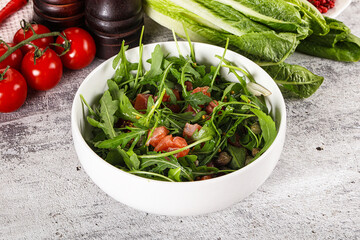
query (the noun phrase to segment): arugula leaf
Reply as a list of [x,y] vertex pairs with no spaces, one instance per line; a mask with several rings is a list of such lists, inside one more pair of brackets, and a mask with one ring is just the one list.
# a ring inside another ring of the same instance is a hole
[[94,119],[89,116],[87,116],[87,120],[91,126],[92,125],[94,127],[103,129],[104,127],[104,125],[100,122]]
[[89,122],[91,125],[102,129],[106,134],[109,138],[113,138],[117,135],[113,127],[115,120],[115,116],[114,118],[115,113],[118,109],[118,101],[116,100],[112,100],[112,98],[109,91],[107,89],[103,95],[100,100],[100,116],[101,122],[97,121],[96,120],[89,117],[87,118]]
[[204,111],[199,111],[194,117],[192,112],[187,112],[175,114],[173,113],[172,112],[171,117],[183,122],[184,126],[186,122],[196,123],[200,121],[203,118],[201,117],[207,113]]
[[110,78],[107,82],[108,88],[110,89],[108,89],[111,94],[112,98],[115,100],[119,100],[119,101],[121,100],[120,95],[120,91],[119,87],[116,82],[115,82],[111,79]]
[[181,167],[180,167],[173,169],[169,169],[168,173],[168,177],[178,182],[181,182],[181,177],[180,179],[181,173]]
[[123,168],[124,168],[124,164],[127,168],[127,169],[134,170],[138,170],[140,165],[140,162],[136,155],[137,154],[134,154],[130,156],[122,149],[120,147],[116,147],[118,148],[111,149],[108,152],[105,158],[104,159],[109,163],[115,166],[117,166]]
[[210,92],[213,88],[213,86],[217,76],[219,75],[219,73],[222,63],[224,60],[225,55],[229,45],[229,38],[227,38],[222,57],[221,56],[220,62],[217,67],[213,77],[210,84]]
[[143,129],[137,128],[126,128],[131,131],[126,133],[121,133],[121,134],[111,139],[106,140],[95,144],[95,147],[101,148],[105,148],[109,149],[116,148],[119,146],[121,146],[123,148],[132,140],[137,137],[140,137],[146,134],[148,131]]
[[199,87],[209,86],[211,84],[212,80],[216,74],[217,70],[217,67],[213,66],[210,66],[210,71],[207,73],[201,78],[194,82],[193,83],[194,88]]
[[186,79],[186,70],[185,66],[189,64],[190,64],[191,60],[188,60],[182,68],[181,70],[181,74],[179,80],[178,78],[178,82],[182,87],[182,94],[185,99],[187,95],[188,95],[188,93],[186,89],[185,83]]
[[128,162],[127,163],[128,168],[131,169],[135,169],[135,170],[139,169],[140,164],[140,160],[138,158],[136,154],[132,154],[130,157]]
[[162,72],[162,68],[161,70],[163,59],[164,59],[164,55],[159,44],[157,44],[154,49],[154,50],[151,55],[151,67],[149,71],[145,74],[145,78],[148,79],[154,78],[153,77],[161,74]]
[[245,116],[247,117],[238,117],[235,122],[231,125],[230,129],[226,132],[225,136],[229,138],[230,137],[234,135],[238,127],[243,121],[245,119],[249,117],[250,116]]
[[138,170],[140,165],[140,161],[138,159],[136,154],[134,154],[130,156],[124,150],[119,147],[116,149],[128,168],[128,169],[133,170],[133,169]]
[[122,155],[119,151],[119,149],[111,149],[108,153],[105,159],[106,161],[112,165],[119,165],[123,166],[125,163],[123,159]]
[[223,97],[222,95],[221,101],[223,101],[227,94],[229,94],[233,88],[237,83],[230,83],[223,92]]
[[147,105],[146,113],[149,113],[151,110],[154,104],[154,101],[152,96],[149,96],[148,100]]
[[246,96],[245,95],[241,95],[241,99],[245,102],[251,103],[251,104],[255,105],[264,112],[268,112],[268,108],[266,104],[264,96],[260,96],[258,97],[250,95]]
[[164,86],[166,90],[166,94],[170,96],[170,103],[172,104],[176,104],[176,102],[177,100],[175,95],[171,88],[170,88],[166,85]]
[[128,98],[124,92],[123,88],[122,90],[121,88],[119,95],[120,100],[119,107],[119,114],[122,119],[127,120],[134,122],[137,122],[138,120],[137,116],[141,115],[140,114],[133,106]]
[[251,150],[257,146],[258,140],[253,134],[249,133],[248,133],[245,135],[241,136],[240,141],[241,145],[245,148],[251,151]]
[[169,56],[164,59],[165,66],[163,67],[165,67],[171,63],[174,63],[177,67],[185,65],[188,60],[189,59],[187,59],[181,55],[177,56],[179,57]]
[[229,144],[227,147],[227,151],[232,157],[232,159],[228,166],[232,169],[239,169],[245,166],[246,153],[246,149],[233,146]]
[[[236,67],[232,62],[224,58],[223,61],[225,65],[222,66],[225,67],[226,65],[229,70],[229,73],[233,73],[237,78],[239,81],[239,82],[244,89],[245,91],[246,87],[246,81],[245,77],[246,75],[248,77],[251,82],[253,80],[252,75],[248,73],[248,72],[243,69],[238,67],[237,68],[233,68]],[[235,70],[240,71],[244,76],[239,76]],[[218,55],[214,55],[219,59],[223,58],[222,57]],[[246,94],[248,94],[247,92]]]
[[[164,71],[162,75],[162,78],[158,88],[158,95],[160,98],[160,96],[162,92],[165,87],[165,81],[170,69],[173,64],[172,63],[168,65]],[[171,89],[169,92],[171,91],[172,93]]]
[[166,180],[164,181],[175,182],[172,179],[167,177],[162,174],[154,173],[155,172],[143,171],[135,170],[131,170],[126,172],[133,174],[140,175],[143,177],[158,180]]
[[167,169],[176,169],[180,168],[181,174],[188,180],[192,181],[193,179],[191,172],[188,169],[181,166],[175,157],[169,155],[169,159],[161,158],[152,159],[152,158],[145,159],[141,159],[141,166],[140,170],[143,170],[150,167],[155,167],[150,170],[153,172],[159,173],[162,172]]
[[208,141],[202,146],[199,145],[197,146],[193,149],[193,154],[205,154],[207,155],[213,152],[215,148],[216,143],[213,139]]
[[218,173],[219,171],[219,169],[215,167],[201,166],[199,166],[195,168],[192,173],[193,173],[194,177],[209,175]]
[[126,60],[125,54],[126,50],[130,47],[127,45],[125,45],[125,39],[124,41],[123,39],[121,48],[120,50],[116,57],[114,59],[112,65],[113,69],[116,70],[119,64],[119,62],[125,61],[124,62],[124,64],[127,59]]
[[143,65],[142,61],[143,55],[143,45],[142,40],[144,32],[144,25],[143,25],[140,37],[139,44],[139,62],[138,67],[136,71],[136,74],[134,84],[134,88],[136,89],[138,88],[138,84],[139,78],[143,76]]
[[257,158],[258,157],[271,146],[277,135],[277,132],[274,120],[271,117],[260,110],[256,109],[251,109],[251,110],[258,118],[259,122],[262,132],[262,136],[265,142],[265,143],[263,147],[255,157]]
[[195,68],[196,72],[197,72],[201,75],[199,76],[200,78],[205,76],[206,72],[206,65],[199,65],[195,63],[193,64],[196,66],[192,66]]
[[211,123],[211,122],[212,121],[208,120],[199,131],[194,132],[193,136],[192,134],[192,139],[195,141],[197,141],[207,137],[215,138],[216,134],[216,131]]
[[187,74],[189,74],[193,76],[194,78],[195,79],[199,79],[201,76],[199,72],[196,72],[198,71],[194,69],[191,64],[186,64],[182,67],[184,68],[184,72]]
[[130,79],[134,79],[134,77],[131,73],[132,70],[136,70],[138,68],[138,64],[136,63],[131,63],[127,60],[125,52],[129,46],[125,46],[123,40],[121,48],[118,54],[114,59],[113,62],[113,68],[116,69],[115,73],[112,79],[117,83],[119,84],[125,81]]
[[197,93],[187,95],[185,98],[186,103],[191,105],[194,108],[198,108],[198,105],[203,105],[211,102],[212,100],[212,98],[206,95],[201,92],[195,92]]
[[81,93],[80,96],[82,102],[89,110],[89,115],[96,117],[98,117],[98,116],[95,112],[86,101]]
[[195,161],[196,162],[198,158],[198,156],[194,155],[187,155],[185,156],[178,159],[178,160],[181,165],[185,167],[190,167],[190,169],[194,170],[196,167]]
[[172,75],[177,81],[179,84],[181,81],[181,73],[175,68],[171,68],[170,71]]
[[173,118],[173,115],[171,114],[164,113],[164,111],[160,111],[161,115],[159,114],[157,115],[162,117],[158,118],[157,124],[163,126],[164,126],[173,134],[177,134],[183,131],[183,127],[185,126],[185,122],[183,122]]
[[162,100],[165,94],[166,90],[164,88],[163,90],[160,94],[160,95],[155,104],[156,105],[151,106],[150,110],[151,111],[147,112],[146,116],[140,119],[139,122],[140,123],[144,126],[148,128],[150,124],[150,122],[155,112],[162,102]]

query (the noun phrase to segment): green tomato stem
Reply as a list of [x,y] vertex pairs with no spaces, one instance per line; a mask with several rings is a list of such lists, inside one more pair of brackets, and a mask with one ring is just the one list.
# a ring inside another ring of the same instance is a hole
[[[65,46],[70,46],[70,44],[68,40],[59,32],[49,32],[51,33],[37,34],[33,35],[29,38],[22,41],[15,46],[13,47],[9,47],[8,45],[8,49],[0,58],[0,62],[1,62],[7,58],[9,56],[18,49],[25,45],[30,43],[30,42],[41,38],[48,37],[53,37],[58,36],[62,37],[65,41]],[[66,51],[67,49],[63,50]]]
[[6,73],[10,67],[9,64],[4,71],[2,72],[4,73],[0,73],[0,81],[2,81],[3,80]]

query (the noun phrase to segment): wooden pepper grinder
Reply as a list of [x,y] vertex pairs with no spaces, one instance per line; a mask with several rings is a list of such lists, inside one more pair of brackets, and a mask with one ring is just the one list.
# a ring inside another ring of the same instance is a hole
[[125,40],[125,45],[129,45],[131,48],[137,46],[144,22],[144,18],[142,8],[142,0],[85,0],[85,23],[88,29],[94,38],[97,48],[97,57],[106,59],[115,55],[119,52],[123,40]]
[[84,25],[85,13],[84,15],[85,7],[85,0],[33,0],[34,16],[34,21],[45,25],[53,31],[60,31],[70,27],[80,27]]

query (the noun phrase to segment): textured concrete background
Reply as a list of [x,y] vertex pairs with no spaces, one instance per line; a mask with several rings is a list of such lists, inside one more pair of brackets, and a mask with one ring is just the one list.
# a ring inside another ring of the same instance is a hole
[[[96,60],[88,67],[79,71],[66,71],[60,84],[52,90],[44,92],[30,91],[25,105],[15,113],[0,115],[0,239],[216,239],[360,239],[360,102],[360,63],[341,63],[298,54],[294,54],[288,62],[299,64],[324,77],[325,81],[315,95],[305,100],[287,99],[288,121],[287,139],[281,158],[274,172],[260,189],[241,202],[223,211],[202,216],[190,217],[170,217],[153,215],[137,211],[115,201],[99,189],[89,178],[81,167],[74,150],[70,128],[70,113],[73,97],[82,80],[102,61]],[[355,1],[338,18],[350,27],[355,35],[360,36],[360,1]],[[146,43],[173,39],[170,32],[147,19],[145,39]]]

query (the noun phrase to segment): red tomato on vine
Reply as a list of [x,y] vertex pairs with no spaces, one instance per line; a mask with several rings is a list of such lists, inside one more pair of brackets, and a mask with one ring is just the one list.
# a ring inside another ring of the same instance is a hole
[[5,69],[0,69],[0,112],[6,113],[7,112],[12,112],[16,110],[21,107],[24,103],[26,99],[27,95],[27,85],[25,80],[23,76],[16,70],[11,68]]
[[62,76],[63,70],[62,63],[60,59],[55,52],[51,49],[47,48],[46,50],[41,49],[37,50],[32,50],[25,55],[22,62],[21,67],[21,71],[26,80],[30,87],[36,90],[48,90],[56,86],[59,82]]
[[[63,55],[61,57],[64,67],[75,70],[81,69],[87,66],[92,62],[95,57],[96,51],[96,47],[95,42],[91,35],[88,32],[81,28],[75,27],[70,27],[72,28],[65,29],[62,33],[68,40],[70,44],[69,50]],[[56,44],[65,45],[65,40],[61,37],[56,38]],[[55,49],[58,54],[61,54],[65,48],[57,46]]]
[[[12,54],[2,61],[0,63],[0,69],[3,68],[7,68],[5,67],[9,66],[18,70],[20,69],[21,63],[23,56],[23,55],[20,49],[17,49],[16,51],[12,53]],[[8,49],[7,45],[9,45],[10,47],[14,47],[16,45],[12,43],[6,43],[8,44],[1,43],[0,46],[0,56],[4,55],[5,53]]]
[[[33,32],[29,26],[28,28],[26,24],[25,26],[18,30],[15,34],[13,40],[14,43],[17,44],[20,42],[33,36]],[[39,47],[40,48],[45,48],[49,46],[49,44],[54,42],[54,37],[50,36],[31,41],[31,43]],[[39,24],[31,24],[32,27],[36,34],[39,34],[50,33],[50,31],[46,26]],[[20,48],[24,55],[31,50],[35,48],[34,47],[28,44],[27,44]]]

